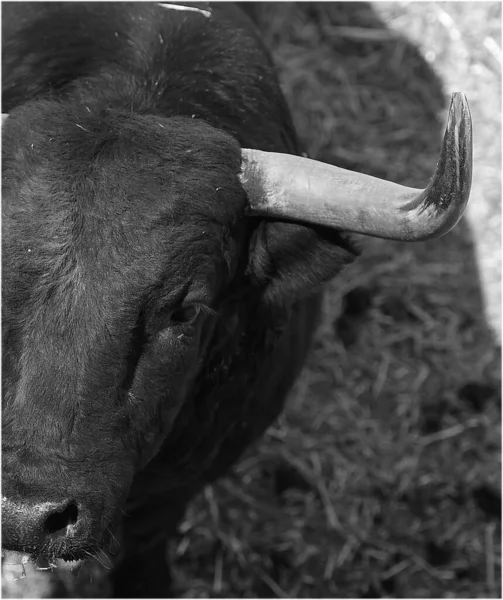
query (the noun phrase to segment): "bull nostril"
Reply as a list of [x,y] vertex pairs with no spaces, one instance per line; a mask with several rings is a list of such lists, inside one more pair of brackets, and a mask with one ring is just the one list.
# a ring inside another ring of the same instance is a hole
[[54,534],[63,530],[69,525],[72,525],[76,523],[78,519],[78,509],[76,504],[72,502],[66,506],[63,510],[54,512],[47,517],[44,524],[44,531],[49,534]]

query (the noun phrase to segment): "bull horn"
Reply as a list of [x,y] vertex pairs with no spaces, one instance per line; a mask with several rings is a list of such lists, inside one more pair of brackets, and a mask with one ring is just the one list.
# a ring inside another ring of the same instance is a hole
[[402,241],[419,241],[440,237],[452,229],[462,216],[468,200],[472,175],[472,133],[470,112],[465,95],[458,92],[452,95],[447,124],[439,160],[434,175],[426,189],[422,190],[408,187],[298,156],[242,149],[243,167],[240,179],[248,195],[247,215],[309,223],[380,238]]

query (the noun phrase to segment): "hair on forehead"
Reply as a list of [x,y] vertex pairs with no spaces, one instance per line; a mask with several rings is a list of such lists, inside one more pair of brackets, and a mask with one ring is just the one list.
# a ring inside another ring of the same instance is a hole
[[8,204],[12,192],[20,196],[16,184],[24,186],[20,206],[7,206],[7,210],[29,210],[52,219],[55,213],[67,209],[71,215],[127,223],[128,216],[141,225],[142,218],[155,219],[160,208],[162,214],[181,212],[180,219],[204,215],[221,223],[234,220],[244,209],[245,195],[237,177],[241,167],[241,154],[239,146],[233,138],[203,122],[180,117],[165,118],[153,115],[139,115],[113,110],[95,110],[91,107],[67,102],[46,100],[30,103],[13,112],[4,130],[6,151],[3,158],[4,192]]
[[[113,110],[95,110],[93,106],[69,104],[63,101],[44,100],[29,103],[13,112],[6,123],[3,170],[5,253],[16,257],[17,264],[12,269],[12,277],[17,272],[26,289],[34,281],[40,301],[49,295],[62,297],[69,310],[76,292],[89,284],[89,277],[112,277],[114,273],[139,270],[153,281],[163,270],[162,260],[172,257],[171,269],[183,272],[192,264],[194,274],[202,269],[207,260],[222,261],[231,270],[233,243],[232,230],[243,221],[245,195],[238,178],[241,165],[240,148],[233,138],[203,122],[180,117],[166,118],[150,115],[139,115]],[[23,252],[8,250],[22,245]]]

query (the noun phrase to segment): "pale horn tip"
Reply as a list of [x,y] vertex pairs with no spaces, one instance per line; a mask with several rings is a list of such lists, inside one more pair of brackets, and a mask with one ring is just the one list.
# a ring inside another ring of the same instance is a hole
[[450,105],[446,130],[446,134],[453,136],[453,142],[458,146],[461,151],[470,151],[470,159],[471,157],[472,135],[471,116],[467,99],[465,94],[461,92],[454,92],[451,96],[451,101]]

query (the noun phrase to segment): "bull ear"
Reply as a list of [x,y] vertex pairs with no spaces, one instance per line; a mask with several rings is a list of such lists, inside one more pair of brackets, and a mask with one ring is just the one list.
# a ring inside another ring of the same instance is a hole
[[358,256],[359,251],[348,235],[329,228],[318,226],[304,226],[299,224],[264,220],[255,229],[250,243],[249,254],[248,273],[259,287],[263,289],[263,299],[266,303],[274,305],[283,305],[313,294],[319,290],[322,285],[339,274],[341,270]]
[[2,113],[2,127],[4,123],[8,116],[8,114]]

